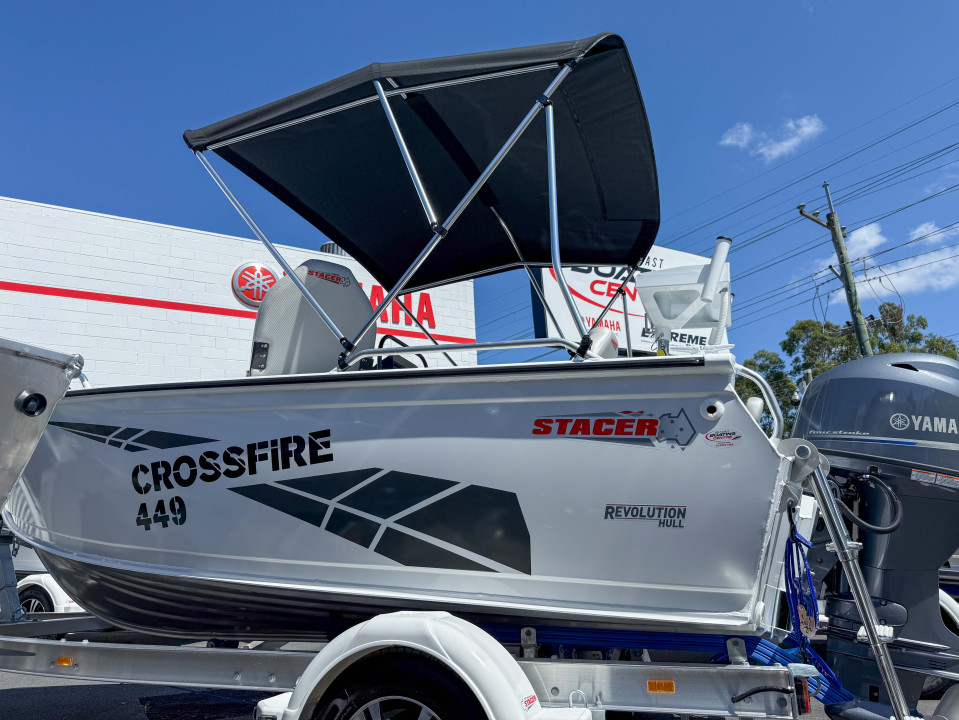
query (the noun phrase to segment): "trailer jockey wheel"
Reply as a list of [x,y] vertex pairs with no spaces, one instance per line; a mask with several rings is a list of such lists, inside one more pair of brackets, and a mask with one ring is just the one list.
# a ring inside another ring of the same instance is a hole
[[400,649],[374,653],[351,666],[321,700],[313,715],[313,720],[367,720],[371,717],[396,720],[485,720],[486,716],[475,696],[459,678],[436,661],[421,653],[412,650]]

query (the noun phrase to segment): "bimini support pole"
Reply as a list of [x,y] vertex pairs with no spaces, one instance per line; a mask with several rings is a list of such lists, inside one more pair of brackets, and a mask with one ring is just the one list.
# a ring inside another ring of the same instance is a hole
[[438,244],[448,233],[451,227],[455,223],[530,125],[559,86],[572,70],[578,60],[573,60],[563,66],[546,89],[542,97],[535,102],[530,110],[444,222],[436,227],[433,235],[427,244],[404,274],[391,289],[382,302],[373,312],[369,318],[340,356],[338,360],[339,369],[347,368],[346,357],[356,344],[373,326],[384,307],[389,307],[393,300],[402,293],[409,281],[428,258]]
[[558,208],[556,170],[556,158],[555,135],[553,106],[548,97],[541,100],[545,105],[545,112],[547,131],[548,175],[549,214],[551,245],[551,256],[553,269],[578,332],[582,338],[577,353],[578,358],[584,358],[592,342],[573,299],[563,273],[561,264],[558,221]]
[[307,301],[329,328],[344,348],[351,349],[352,345],[307,289],[291,267],[259,227],[213,167],[202,152],[196,151],[196,155],[212,178],[252,231],[283,269],[287,276],[291,279]]
[[[434,345],[439,346],[440,344],[430,332],[414,314],[409,307],[405,304],[401,298],[397,298],[397,302],[410,319],[417,325]],[[457,366],[457,364],[448,353],[444,351],[443,355],[448,359],[452,366]]]
[[526,263],[526,261],[507,224],[495,207],[490,207],[491,212],[493,213],[514,249],[527,274],[532,287],[561,338],[565,339],[565,335],[562,330],[545,298],[545,296],[531,269]]
[[622,294],[625,300],[626,291],[625,290],[626,286],[632,279],[637,270],[637,266],[627,267],[629,272],[619,287],[612,296],[607,305],[595,320],[590,329],[590,331],[599,325],[611,308],[618,296]]
[[374,87],[384,110],[417,193],[431,228],[435,229],[438,224],[438,219],[432,206],[414,162],[385,93],[379,80],[374,80]]
[[633,357],[629,322],[628,301],[625,292],[622,296],[624,319],[624,326],[626,338],[627,352],[627,357],[631,358]]

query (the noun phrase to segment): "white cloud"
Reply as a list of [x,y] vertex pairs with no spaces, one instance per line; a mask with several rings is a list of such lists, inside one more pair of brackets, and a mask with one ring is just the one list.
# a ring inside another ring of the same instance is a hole
[[748,122],[740,122],[724,132],[719,145],[737,147],[741,149],[748,149],[751,155],[760,156],[768,163],[795,152],[800,146],[821,134],[825,129],[824,124],[816,114],[787,120],[774,136],[757,130]]
[[910,232],[908,236],[909,241],[913,241],[920,237],[924,236],[936,231],[938,228],[935,222],[930,221],[923,223]]
[[788,120],[784,125],[777,138],[765,138],[752,153],[761,155],[767,163],[786,155],[793,153],[802,144],[815,138],[825,130],[824,125],[817,115],[803,116],[797,120]]
[[[934,221],[922,223],[906,234],[906,239],[919,241],[893,252],[864,260],[855,261],[885,246],[891,240],[883,235],[880,224],[873,223],[853,231],[846,239],[847,248],[861,301],[865,304],[871,300],[898,300],[899,295],[948,290],[959,286],[959,247],[948,247],[930,252],[926,247],[930,244],[935,246],[952,245],[959,237],[959,227],[951,228],[930,237],[924,237],[940,229]],[[845,295],[841,288],[828,293],[825,304],[828,308],[846,307]],[[838,261],[834,253],[813,261],[814,270],[821,271],[831,265],[838,270]],[[822,273],[817,276],[822,284],[835,276],[830,273]],[[921,253],[918,257],[894,261],[896,255],[915,255]],[[863,276],[864,267],[869,268]]]
[[846,238],[847,251],[851,260],[858,258],[870,253],[887,242],[887,238],[881,234],[881,226],[877,223],[872,223],[855,230]]
[[[897,289],[900,294],[947,290],[959,285],[959,247],[946,247],[932,252],[918,250],[910,254],[924,253],[916,257],[884,264],[879,268],[869,271],[869,279],[859,282],[884,299],[894,296]],[[920,240],[913,245],[907,247],[920,248],[929,243],[938,246],[954,244],[948,240],[959,235],[959,226],[942,232],[935,222],[930,221],[920,224],[908,233],[908,241]],[[882,257],[875,259],[882,264]],[[930,237],[925,237],[932,233],[938,233]]]
[[752,141],[755,135],[754,129],[750,123],[744,122],[740,122],[735,125],[724,133],[720,141],[720,145],[737,147],[743,149],[747,147]]
[[[869,287],[883,298],[895,295],[893,288],[902,294],[947,290],[959,285],[959,257],[955,257],[959,252],[959,248],[947,248],[914,258],[882,266],[882,272],[875,270],[870,271]],[[889,274],[889,278],[880,280]]]
[[[882,233],[880,223],[871,223],[852,232],[846,239],[847,253],[855,271],[857,266],[856,259],[870,253],[889,241]],[[827,256],[814,260],[816,271],[826,269],[830,264],[838,269],[838,260],[834,253]],[[862,268],[861,261],[857,267]]]

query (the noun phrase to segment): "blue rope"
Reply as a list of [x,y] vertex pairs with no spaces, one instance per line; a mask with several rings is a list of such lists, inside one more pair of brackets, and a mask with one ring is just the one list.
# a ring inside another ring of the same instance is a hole
[[811,647],[807,636],[803,631],[800,613],[801,608],[814,631],[818,626],[818,601],[812,576],[805,551],[813,544],[796,531],[790,514],[790,533],[786,543],[785,556],[784,583],[791,628],[786,640],[797,647],[789,649],[777,648],[795,659],[791,661],[812,664],[821,674],[815,681],[817,686],[815,696],[827,705],[850,700],[854,697],[843,689],[839,679],[827,664]]

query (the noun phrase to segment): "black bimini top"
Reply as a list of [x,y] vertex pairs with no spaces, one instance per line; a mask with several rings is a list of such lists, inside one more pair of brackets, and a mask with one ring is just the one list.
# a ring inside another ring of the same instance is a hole
[[[379,282],[391,289],[433,236],[373,82],[381,82],[440,223],[444,221],[533,106],[566,61],[582,58],[553,95],[557,149],[558,209],[563,265],[620,265],[641,262],[656,238],[660,217],[658,183],[648,122],[632,64],[622,38],[613,34],[601,34],[585,40],[427,60],[372,65],[322,85],[183,135],[193,151],[211,150],[274,194],[364,265]],[[496,272],[521,265],[517,253],[495,215],[503,218],[528,264],[550,265],[546,132],[541,112],[481,191],[407,285],[410,290]]]

